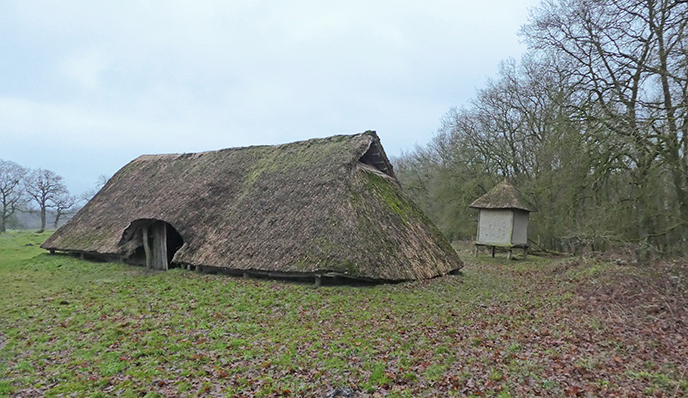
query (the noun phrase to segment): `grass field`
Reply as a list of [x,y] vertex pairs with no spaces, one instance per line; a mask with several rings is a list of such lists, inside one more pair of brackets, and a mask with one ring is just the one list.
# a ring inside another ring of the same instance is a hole
[[60,255],[50,256],[37,247],[49,235],[24,232],[0,234],[0,396],[153,397],[203,396],[324,397],[335,388],[350,386],[359,397],[478,396],[688,396],[688,331],[686,262],[666,261],[647,266],[628,265],[623,261],[596,261],[577,258],[546,258],[529,256],[527,260],[509,261],[504,257],[471,256],[467,247],[459,251],[466,264],[462,274],[423,282],[368,286],[326,286],[316,289],[310,285],[282,281],[247,279],[182,271],[154,272],[123,264],[91,263]]

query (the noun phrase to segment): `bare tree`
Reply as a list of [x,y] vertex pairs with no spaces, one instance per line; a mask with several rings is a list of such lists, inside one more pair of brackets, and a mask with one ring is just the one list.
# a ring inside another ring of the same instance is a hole
[[27,173],[27,170],[21,166],[11,161],[5,161],[0,159],[0,233],[5,232],[8,220],[13,216],[15,212],[24,202],[24,192],[22,184]]
[[46,209],[50,207],[54,207],[56,198],[67,193],[67,189],[62,181],[62,177],[51,171],[43,169],[38,169],[31,172],[26,182],[26,191],[29,196],[39,207],[41,220],[41,226],[38,232],[44,232],[46,225]]
[[99,175],[97,180],[93,188],[79,195],[79,201],[85,203],[91,200],[107,183],[110,178],[105,175]]
[[52,204],[55,210],[54,228],[57,228],[59,223],[60,218],[76,204],[77,200],[74,196],[70,195],[66,192],[58,195],[52,200]]
[[[632,177],[631,184],[636,187],[633,198],[638,240],[647,241],[649,237],[676,231],[683,231],[674,239],[683,243],[688,252],[688,237],[685,231],[688,223],[688,165],[686,156],[688,145],[688,40],[688,2],[684,0],[545,0],[532,16],[531,22],[522,30],[532,50],[550,55],[554,54],[569,71],[586,100],[581,102],[580,113],[587,121],[601,127],[589,130],[594,132],[586,138],[602,143],[614,140],[623,144],[617,146],[616,158],[621,159]],[[656,195],[655,182],[659,173],[668,175],[678,218],[678,226],[668,225],[658,232],[653,225],[659,211],[650,209]]]
[[688,85],[688,0],[543,0],[523,30],[531,51],[519,62],[507,61],[501,65],[499,78],[488,82],[465,108],[451,110],[442,121],[442,126],[427,147],[420,147],[397,158],[397,175],[405,189],[446,234],[454,239],[468,237],[475,232],[474,214],[467,210],[468,204],[506,176],[510,178],[539,210],[530,232],[543,246],[559,250],[568,250],[579,241],[596,251],[615,244],[635,243],[641,259],[652,253],[688,253]]

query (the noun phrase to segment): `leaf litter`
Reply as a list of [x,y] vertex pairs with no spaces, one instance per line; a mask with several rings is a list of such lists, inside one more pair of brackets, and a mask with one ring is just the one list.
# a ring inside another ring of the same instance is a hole
[[[272,280],[251,280],[178,271],[159,273],[130,272],[127,277],[48,291],[49,295],[30,300],[17,300],[0,311],[2,336],[0,395],[28,397],[39,396],[145,396],[174,397],[193,396],[262,397],[553,396],[683,396],[688,394],[688,320],[685,277],[688,266],[684,260],[656,262],[652,267],[601,262],[591,259],[531,258],[519,261],[468,256],[463,254],[467,264],[462,274],[420,282],[371,286],[327,286],[316,289],[308,285]],[[39,256],[17,268],[18,274],[36,272],[47,257]],[[106,267],[79,261],[78,267]],[[105,279],[93,270],[93,279]]]

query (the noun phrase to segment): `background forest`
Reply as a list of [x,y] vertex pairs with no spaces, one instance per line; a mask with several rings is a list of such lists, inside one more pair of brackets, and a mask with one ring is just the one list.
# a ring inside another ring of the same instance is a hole
[[521,61],[503,61],[498,79],[489,81],[467,108],[451,109],[443,118],[442,125],[430,143],[395,158],[396,172],[407,192],[451,239],[473,238],[478,214],[467,205],[505,178],[511,180],[539,211],[531,215],[530,239],[542,248],[567,251],[598,250],[630,244],[640,257],[688,252],[688,194],[686,144],[688,101],[688,41],[686,33],[688,0],[545,0],[532,14],[520,33],[530,49]]

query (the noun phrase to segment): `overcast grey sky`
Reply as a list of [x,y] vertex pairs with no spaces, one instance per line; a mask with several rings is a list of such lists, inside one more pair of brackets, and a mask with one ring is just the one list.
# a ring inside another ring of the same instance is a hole
[[280,143],[376,129],[389,156],[428,142],[440,124],[440,118],[453,106],[463,106],[490,77],[495,77],[501,60],[520,57],[525,50],[516,33],[539,0],[441,1],[294,1],[194,0],[160,1],[0,0],[0,158],[33,168],[47,168],[63,176],[72,193],[78,194],[92,187],[100,174],[109,176],[140,154],[192,152],[242,146]]

